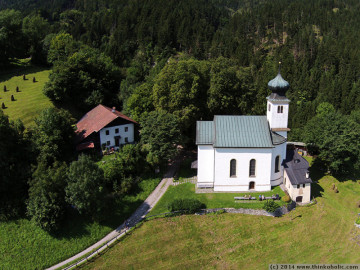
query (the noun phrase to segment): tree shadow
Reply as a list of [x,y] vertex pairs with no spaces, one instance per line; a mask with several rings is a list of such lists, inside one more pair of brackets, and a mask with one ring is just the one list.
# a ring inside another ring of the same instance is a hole
[[321,197],[322,197],[324,190],[317,182],[313,182],[311,185],[311,196],[316,198]]
[[309,169],[310,174],[311,178],[314,182],[316,182],[324,176],[325,176],[326,172],[326,168],[322,162],[316,158],[315,158],[312,163],[310,168]]
[[[15,76],[21,76],[26,75],[43,71],[49,69],[49,67],[43,66],[37,66],[29,63],[29,64],[18,65],[16,64],[12,64],[5,68],[0,68],[0,81],[6,81],[14,77]],[[27,78],[23,79],[26,80],[30,80]]]

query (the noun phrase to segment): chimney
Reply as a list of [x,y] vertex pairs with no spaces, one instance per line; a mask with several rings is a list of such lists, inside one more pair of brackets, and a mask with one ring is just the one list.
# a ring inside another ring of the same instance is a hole
[[116,108],[117,107],[112,107],[112,112],[115,112]]

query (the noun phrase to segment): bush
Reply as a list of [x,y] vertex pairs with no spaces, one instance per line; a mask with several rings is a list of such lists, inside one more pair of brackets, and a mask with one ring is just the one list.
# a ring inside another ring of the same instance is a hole
[[360,218],[359,216],[355,223],[358,224],[360,224]]
[[280,207],[279,206],[277,203],[272,200],[267,200],[264,204],[263,209],[267,211],[268,212],[275,212],[276,209]]
[[284,202],[287,203],[291,201],[290,197],[288,196],[290,195],[285,195],[280,199]]
[[206,208],[206,205],[196,199],[175,199],[175,200],[171,202],[168,206],[169,211],[173,212],[176,211],[183,211],[186,213],[190,213],[192,214],[204,208]]

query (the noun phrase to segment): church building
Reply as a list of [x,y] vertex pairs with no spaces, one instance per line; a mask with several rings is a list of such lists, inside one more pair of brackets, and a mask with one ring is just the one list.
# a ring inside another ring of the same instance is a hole
[[[289,83],[283,79],[279,71],[277,76],[267,84],[272,93],[267,98],[267,112],[266,116],[225,115],[215,115],[213,121],[197,121],[196,134],[196,143],[198,147],[198,166],[197,188],[211,188],[215,191],[222,192],[269,191],[273,187],[284,183],[284,166],[286,159],[287,144],[288,120],[289,106],[290,100],[284,95],[289,87]],[[307,182],[310,185],[311,180]]]

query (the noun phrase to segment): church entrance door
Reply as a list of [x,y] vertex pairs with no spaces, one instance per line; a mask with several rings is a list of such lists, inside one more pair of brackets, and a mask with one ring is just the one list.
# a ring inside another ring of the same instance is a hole
[[253,181],[252,180],[249,184],[249,190],[251,190],[255,189],[255,182]]

